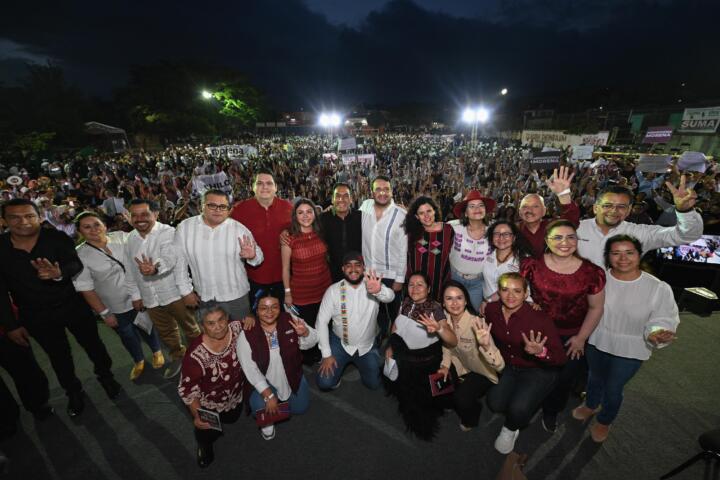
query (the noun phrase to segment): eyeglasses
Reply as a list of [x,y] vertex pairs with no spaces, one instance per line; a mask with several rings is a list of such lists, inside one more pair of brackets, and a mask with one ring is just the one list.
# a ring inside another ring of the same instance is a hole
[[611,210],[613,209],[619,211],[627,211],[630,205],[626,204],[620,204],[604,203],[599,206],[604,210]]
[[548,240],[558,243],[562,242],[562,241],[566,240],[570,243],[574,243],[578,242],[579,239],[577,235],[571,234],[569,235],[557,235],[550,237],[548,237]]
[[230,206],[226,204],[207,203],[206,205],[205,203],[205,207],[212,211],[226,211],[230,210]]
[[493,232],[492,236],[494,237],[492,238],[502,238],[507,239],[512,237],[515,235],[511,232]]

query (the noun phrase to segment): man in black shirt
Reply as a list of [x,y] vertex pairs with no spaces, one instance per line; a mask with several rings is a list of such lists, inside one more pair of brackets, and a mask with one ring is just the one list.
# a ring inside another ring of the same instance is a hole
[[72,278],[84,268],[76,253],[72,239],[60,231],[40,228],[39,211],[35,204],[26,199],[14,199],[3,204],[1,213],[10,230],[0,235],[0,273],[6,286],[0,295],[10,293],[19,310],[19,322],[12,318],[5,318],[4,328],[9,339],[21,346],[28,346],[30,334],[47,353],[60,384],[64,388],[69,399],[67,411],[70,416],[80,415],[84,407],[82,384],[75,374],[72,356],[65,329],[69,329],[92,361],[99,381],[110,398],[114,398],[119,394],[120,386],[115,380],[111,371],[112,361],[98,335],[96,321],[90,309],[73,287]]
[[342,264],[342,258],[347,251],[362,251],[362,245],[361,222],[362,216],[360,211],[352,209],[353,200],[349,184],[339,183],[334,186],[332,200],[333,208],[321,214],[320,219],[322,227],[323,236],[328,249],[330,266],[333,282],[337,282],[343,279]]

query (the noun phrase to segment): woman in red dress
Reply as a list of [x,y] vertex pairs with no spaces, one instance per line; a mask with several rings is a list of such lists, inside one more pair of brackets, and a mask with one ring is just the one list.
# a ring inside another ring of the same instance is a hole
[[526,258],[522,260],[520,272],[527,280],[530,285],[532,298],[553,321],[564,345],[567,349],[568,362],[562,368],[556,387],[543,403],[543,426],[546,431],[553,432],[557,429],[557,416],[565,407],[574,384],[588,371],[584,355],[585,344],[602,317],[604,301],[605,271],[577,254],[578,239],[575,227],[569,220],[557,220],[547,225],[546,236],[546,253],[540,258]]
[[420,271],[427,276],[433,301],[441,302],[442,287],[446,281],[450,279],[451,270],[449,260],[450,253],[453,245],[454,231],[451,225],[441,222],[441,212],[439,207],[432,198],[425,196],[419,196],[413,201],[408,210],[403,226],[408,237],[408,251],[407,276],[414,272]]

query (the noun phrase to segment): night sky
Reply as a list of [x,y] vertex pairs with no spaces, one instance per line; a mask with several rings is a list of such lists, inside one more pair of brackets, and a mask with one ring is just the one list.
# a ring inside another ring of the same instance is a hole
[[231,66],[245,72],[275,106],[286,108],[322,108],[359,103],[385,103],[421,101],[462,105],[470,99],[489,98],[504,86],[516,95],[538,95],[570,89],[664,82],[720,81],[720,64],[717,60],[719,2],[715,0],[505,0],[415,0],[261,0],[217,2],[154,1],[104,2],[80,0],[65,2],[13,2],[5,6],[0,21],[0,81],[10,84],[22,69],[23,62],[53,62],[64,67],[70,80],[92,95],[107,96],[126,81],[129,65],[163,60],[204,62]]

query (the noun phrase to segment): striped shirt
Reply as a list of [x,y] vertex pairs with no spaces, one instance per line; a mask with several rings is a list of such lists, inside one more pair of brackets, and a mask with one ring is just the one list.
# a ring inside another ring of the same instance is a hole
[[[175,247],[183,264],[190,267],[194,289],[203,301],[214,301],[225,302],[240,298],[247,294],[250,288],[244,261],[240,256],[240,239],[247,236],[254,240],[252,233],[242,224],[230,218],[214,228],[207,225],[200,214],[185,220],[178,225],[175,236]],[[256,266],[262,263],[264,257],[261,248],[256,244],[254,259],[246,261],[249,265]],[[186,273],[180,281],[182,292],[193,290],[189,278]],[[188,269],[184,267],[183,274]]]

